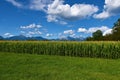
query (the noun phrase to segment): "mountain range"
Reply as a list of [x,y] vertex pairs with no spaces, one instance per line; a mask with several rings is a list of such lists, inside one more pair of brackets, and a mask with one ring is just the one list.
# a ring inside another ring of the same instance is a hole
[[3,40],[4,39],[1,35],[0,38],[0,40]]
[[29,40],[46,40],[48,39],[38,36],[40,37],[27,37],[23,35],[18,35],[20,36],[14,36],[6,38],[3,39],[6,40],[18,40],[22,41]]
[[64,38],[60,38],[57,40],[66,41],[84,41],[86,39],[82,37],[72,37],[68,36]]
[[40,36],[34,37],[27,37],[23,35],[18,35],[20,36],[14,36],[5,38],[1,36],[0,35],[0,40],[16,40],[20,41],[18,40],[23,41],[28,40],[32,41],[35,40],[33,41],[37,40],[35,41],[39,40],[46,41],[44,40],[57,41],[82,41],[86,39],[81,37],[76,38],[68,36],[69,37],[55,39],[50,39],[44,38]]

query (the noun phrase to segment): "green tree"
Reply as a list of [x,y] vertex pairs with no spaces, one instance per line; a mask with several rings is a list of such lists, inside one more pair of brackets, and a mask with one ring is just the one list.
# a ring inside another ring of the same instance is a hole
[[103,35],[103,40],[106,41],[113,41],[113,35],[112,34],[108,34],[104,36]]
[[93,37],[88,37],[87,36],[86,41],[93,41]]
[[101,40],[112,41],[116,41],[120,40],[120,17],[114,24],[113,28],[112,29],[112,33],[110,34],[108,34],[104,36],[102,36],[102,31],[98,30],[92,34],[93,36],[94,37],[89,37],[85,40],[91,41],[89,40]]
[[115,40],[120,40],[120,19],[118,19],[116,23],[115,22],[112,30],[112,39]]
[[102,40],[103,34],[101,30],[98,30],[91,35],[93,35],[93,39],[96,40]]

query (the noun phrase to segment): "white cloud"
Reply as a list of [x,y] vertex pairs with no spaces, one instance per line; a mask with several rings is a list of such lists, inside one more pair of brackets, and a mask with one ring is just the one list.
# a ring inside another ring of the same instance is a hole
[[58,16],[52,15],[47,15],[47,21],[50,22],[57,22],[59,21],[55,18]]
[[68,23],[64,21],[60,21],[59,23],[63,25],[67,25]]
[[6,1],[11,3],[15,6],[20,7],[20,8],[24,6],[23,5],[15,0],[6,0]]
[[74,31],[72,30],[67,30],[62,33],[72,35],[74,34]]
[[28,34],[30,35],[34,35],[36,33],[34,32],[29,31]]
[[66,39],[66,36],[62,35],[58,37],[60,38],[58,39]]
[[48,37],[52,37],[54,35],[52,34],[47,33],[46,36]]
[[72,35],[69,36],[71,37],[75,37],[76,34],[72,34]]
[[39,31],[38,31],[35,33],[41,35],[43,33]]
[[29,8],[35,10],[41,10],[46,11],[47,5],[51,3],[53,1],[51,0],[31,0],[30,3]]
[[23,3],[19,1],[19,2],[16,0],[5,0],[8,2],[17,7],[22,8],[20,7],[27,9],[35,10],[44,11],[46,12],[48,4],[52,3],[52,0],[30,0],[26,1],[29,3],[25,4]]
[[26,35],[32,37],[34,35],[41,35],[43,33],[39,31],[30,31],[27,33],[26,31]]
[[42,28],[42,26],[37,24],[33,24],[35,23],[31,24],[27,26],[20,26],[20,29],[22,29],[21,34],[23,34],[27,36],[31,36],[29,37],[34,36],[38,36],[42,34],[43,34],[40,29]]
[[103,32],[109,29],[107,26],[103,26],[99,27],[92,27],[88,29],[87,33],[92,33],[98,30],[101,30]]
[[38,31],[32,31],[34,32],[30,31],[27,33],[31,35],[40,34],[41,36],[42,32]]
[[103,12],[99,13],[100,14],[96,14],[95,13],[94,18],[103,19],[107,18],[114,15],[120,14],[120,0],[105,0],[105,4],[104,7]]
[[53,21],[58,20],[62,18],[62,19],[71,20],[83,19],[84,18],[90,16],[98,11],[98,7],[93,5],[87,4],[75,4],[71,6],[68,4],[64,4],[64,1],[62,0],[54,0],[53,3],[48,5],[47,13],[49,17],[47,17],[49,21],[49,19],[51,16]]
[[20,33],[24,34],[26,32],[24,31],[20,31]]
[[103,36],[104,35],[111,33],[112,29],[111,29],[106,26],[103,26],[99,27],[92,27],[88,29],[84,28],[78,28],[78,32],[91,33],[93,33],[97,31],[97,30],[101,30],[103,32]]
[[98,11],[98,7],[90,4],[72,4],[74,5],[64,4],[64,1],[66,0],[30,0],[28,1],[29,3],[25,5],[24,3],[20,2],[19,2],[16,0],[6,0],[6,1],[11,3],[15,6],[20,7],[27,9],[38,10],[38,11],[42,11],[46,13],[47,13],[47,21],[50,22],[56,22],[60,24],[67,24],[67,23],[63,21],[65,20],[76,20],[85,18],[92,15]]
[[4,36],[9,37],[15,36],[10,33],[5,33]]
[[112,29],[110,29],[106,30],[103,34],[103,36],[108,35],[106,34],[111,34],[112,33]]
[[50,22],[54,22],[58,23],[62,25],[67,25],[68,23],[64,21],[60,20],[57,19],[58,16],[54,15],[47,15],[47,21]]
[[31,3],[29,7],[31,8],[29,9],[38,10],[44,10],[44,6],[45,8],[46,6],[43,2],[42,4],[42,0],[31,0]]
[[85,28],[80,28],[79,27],[78,32],[87,32],[87,29]]
[[58,36],[62,36],[63,34],[62,33],[58,33]]
[[110,17],[110,14],[109,13],[104,11],[104,12],[97,14],[96,14],[92,17],[99,19],[104,19]]
[[19,28],[24,29],[30,29],[37,28],[41,28],[42,26],[41,25],[31,24],[27,26],[22,26]]

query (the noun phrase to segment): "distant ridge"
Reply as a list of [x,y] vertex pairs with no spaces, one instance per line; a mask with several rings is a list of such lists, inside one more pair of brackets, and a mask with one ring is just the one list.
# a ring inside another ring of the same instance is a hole
[[0,40],[3,40],[4,39],[1,35],[0,38]]
[[27,40],[27,37],[23,35],[18,35],[20,36],[14,36],[7,38],[4,39],[6,40]]
[[23,35],[17,35],[19,36],[15,36],[4,38],[1,36],[0,35],[0,40],[10,40],[23,41],[41,41],[39,40],[44,41],[44,40],[55,41],[84,41],[85,39],[86,38],[80,37],[74,37],[76,38],[68,36],[64,38],[53,39],[49,39],[41,37],[42,36],[32,37],[27,37]]
[[66,41],[84,41],[86,39],[82,37],[74,37],[76,38],[68,36],[67,37],[58,39],[59,40],[63,41],[61,40]]
[[45,38],[38,36],[40,37],[27,37],[23,35],[18,35],[20,36],[14,36],[6,38],[3,39],[6,40],[18,40],[22,41],[27,40],[47,40]]

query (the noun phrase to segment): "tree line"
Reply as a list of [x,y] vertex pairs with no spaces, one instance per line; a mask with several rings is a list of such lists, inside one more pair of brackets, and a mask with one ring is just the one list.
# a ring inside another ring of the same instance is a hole
[[103,34],[101,30],[97,30],[96,32],[92,33],[92,37],[89,37],[85,39],[88,41],[119,41],[120,39],[120,17],[114,24],[114,26],[113,26],[111,34],[107,34],[103,36]]

